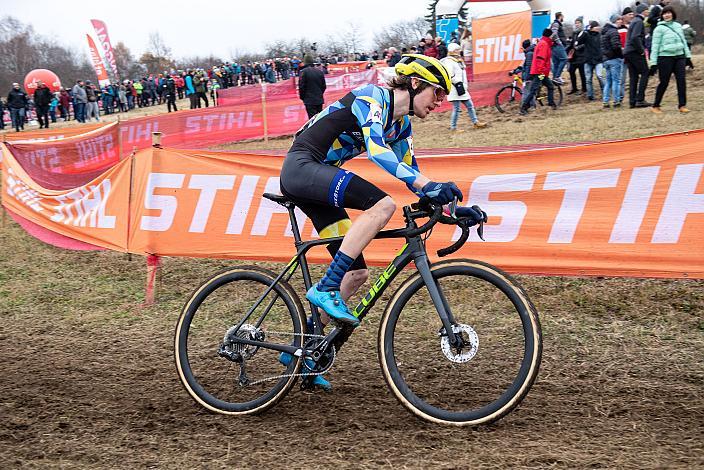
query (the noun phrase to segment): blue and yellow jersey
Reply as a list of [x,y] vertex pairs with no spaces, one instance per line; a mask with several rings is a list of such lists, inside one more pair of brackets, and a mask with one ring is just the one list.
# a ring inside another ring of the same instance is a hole
[[393,121],[393,103],[391,90],[373,85],[365,85],[354,90],[344,97],[328,106],[306,123],[297,134],[291,150],[307,150],[312,152],[320,162],[338,167],[366,151],[368,158],[385,170],[407,184],[413,193],[418,193],[411,185],[420,174],[413,150],[411,122],[408,116],[404,116],[397,121]]

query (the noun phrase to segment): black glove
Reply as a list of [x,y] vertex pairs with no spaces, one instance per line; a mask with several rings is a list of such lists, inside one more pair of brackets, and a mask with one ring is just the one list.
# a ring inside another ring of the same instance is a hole
[[657,65],[652,65],[649,70],[649,76],[654,76],[657,70]]
[[444,205],[454,200],[456,196],[461,202],[463,198],[462,193],[457,186],[453,182],[441,183],[431,182],[424,185],[421,191],[426,196],[435,204]]
[[690,69],[694,69],[694,66],[692,61],[691,58],[687,58],[686,61],[686,66],[690,68]]
[[471,207],[457,207],[455,214],[459,219],[467,219],[470,221],[467,225],[470,227],[475,225],[481,222],[486,222],[488,219],[487,215],[479,206],[475,205]]

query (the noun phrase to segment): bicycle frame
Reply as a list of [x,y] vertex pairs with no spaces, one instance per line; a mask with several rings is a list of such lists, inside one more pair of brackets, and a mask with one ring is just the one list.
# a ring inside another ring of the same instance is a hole
[[[351,312],[361,320],[365,317],[394,279],[413,260],[427,288],[446,332],[452,332],[452,326],[455,321],[445,297],[432,275],[429,261],[423,240],[420,235],[411,237],[404,235],[408,230],[416,229],[417,225],[411,215],[410,208],[404,207],[406,228],[381,231],[374,239],[405,238],[406,242],[359,303]],[[280,280],[288,281],[300,265],[306,290],[313,286],[305,254],[313,247],[341,241],[344,237],[338,237],[307,241],[302,241],[294,212],[294,205],[288,207],[297,253],[250,309],[245,316],[237,325],[231,336],[232,340],[239,343],[262,347],[288,353],[297,356],[305,355],[306,351],[299,347],[236,337],[237,331],[247,322],[254,312],[274,288]],[[326,335],[324,339],[315,349],[319,351],[323,351],[339,336],[343,343],[352,332],[353,328],[336,326]],[[314,325],[313,335],[321,335],[323,328],[317,307],[309,303]],[[255,327],[259,327],[277,299],[276,295],[255,323]],[[454,335],[449,334],[451,344],[454,344]]]

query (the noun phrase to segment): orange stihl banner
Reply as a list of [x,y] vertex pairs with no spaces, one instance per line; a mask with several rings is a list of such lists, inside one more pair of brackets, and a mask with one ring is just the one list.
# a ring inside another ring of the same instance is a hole
[[[574,147],[477,155],[419,157],[420,170],[433,181],[454,180],[464,192],[465,203],[479,205],[490,215],[483,242],[474,234],[457,256],[486,260],[512,272],[548,274],[704,278],[704,131]],[[285,209],[261,197],[264,192],[278,192],[281,157],[244,153],[189,151],[150,148],[122,161],[83,187],[62,191],[45,190],[32,181],[7,150],[3,162],[3,204],[14,213],[52,231],[101,247],[144,254],[288,261],[294,253],[290,224]],[[358,157],[345,167],[376,184],[396,200],[399,207],[416,200],[403,184],[366,159]],[[397,250],[394,241],[373,242],[364,257],[373,264],[386,265]],[[453,227],[438,225],[428,243],[429,254],[449,244],[460,235]],[[316,236],[311,223],[299,212],[299,223],[305,239]],[[326,252],[322,249],[311,253],[313,261],[330,261]],[[401,224],[400,212],[389,226]]]
[[531,39],[531,11],[523,11],[522,12],[477,19],[472,22],[473,46],[473,74],[483,74],[511,70],[523,64],[524,57],[521,47],[523,39]]

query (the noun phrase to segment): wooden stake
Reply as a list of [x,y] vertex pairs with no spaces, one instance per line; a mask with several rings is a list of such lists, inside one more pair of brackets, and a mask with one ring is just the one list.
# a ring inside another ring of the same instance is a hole
[[156,291],[157,283],[159,282],[161,261],[159,256],[152,254],[147,254],[147,276],[145,290],[145,306],[151,306],[155,304],[156,298]]
[[[147,254],[147,274],[145,292],[145,306],[152,306],[156,301],[156,296],[157,284],[161,276],[161,264],[160,257],[155,254]],[[152,132],[152,147],[155,149],[161,149],[162,132]]]

